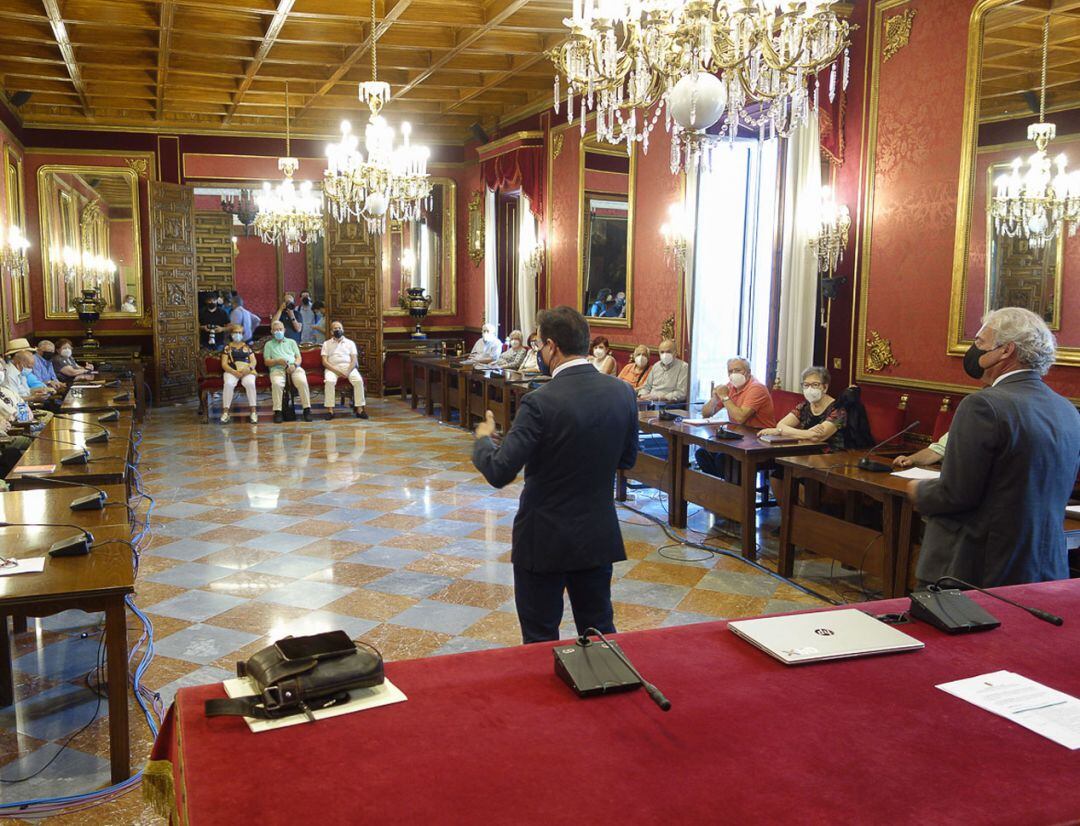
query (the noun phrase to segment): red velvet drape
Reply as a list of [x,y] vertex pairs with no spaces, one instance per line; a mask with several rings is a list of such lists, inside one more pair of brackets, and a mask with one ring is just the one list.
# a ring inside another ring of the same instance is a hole
[[481,162],[481,170],[485,185],[490,189],[513,189],[519,187],[529,199],[531,212],[539,219],[543,219],[544,209],[544,146],[521,147]]

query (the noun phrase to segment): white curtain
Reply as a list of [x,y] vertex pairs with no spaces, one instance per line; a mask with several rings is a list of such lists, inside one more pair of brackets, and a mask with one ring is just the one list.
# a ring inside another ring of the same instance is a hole
[[485,207],[485,256],[484,260],[485,276],[484,322],[498,326],[499,320],[498,273],[496,230],[497,225],[495,192],[491,190],[486,190]]
[[812,364],[816,325],[817,261],[809,246],[809,239],[820,220],[821,188],[821,169],[818,118],[813,112],[805,123],[790,136],[787,146],[784,199],[783,237],[778,335],[778,377],[784,390],[799,390],[802,370]]
[[538,271],[535,253],[537,242],[537,223],[535,217],[531,211],[529,198],[522,193],[519,204],[518,257],[516,292],[517,298],[517,313],[521,331],[527,337],[534,328],[536,312],[536,294]]

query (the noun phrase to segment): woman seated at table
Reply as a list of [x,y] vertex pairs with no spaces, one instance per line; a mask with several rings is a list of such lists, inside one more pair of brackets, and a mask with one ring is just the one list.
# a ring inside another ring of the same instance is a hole
[[608,339],[604,336],[598,336],[593,339],[590,348],[590,354],[587,359],[599,372],[609,375],[615,376],[617,372],[617,364],[614,358],[610,353],[610,344]]
[[766,428],[759,431],[759,435],[776,435],[796,438],[802,440],[825,443],[833,450],[844,450],[847,446],[846,432],[847,410],[828,394],[830,375],[824,367],[812,366],[802,372],[802,389],[805,400],[778,422],[776,428]]
[[529,336],[527,342],[526,353],[521,364],[518,369],[521,373],[540,373],[537,357],[537,354],[541,348],[541,343],[539,340],[538,331],[533,331]]
[[80,365],[73,357],[73,346],[70,339],[62,338],[56,341],[56,354],[53,359],[53,367],[58,377],[69,385],[81,378],[89,378],[93,373],[93,364]]
[[508,349],[499,356],[494,366],[511,370],[518,370],[527,356],[527,352],[523,342],[524,336],[520,330],[513,330],[508,337]]
[[637,391],[643,386],[651,369],[649,364],[650,348],[646,345],[640,344],[634,349],[632,359],[626,364],[618,375],[618,378],[628,383]]
[[220,419],[222,425],[230,421],[230,410],[236,386],[240,384],[244,387],[249,405],[249,419],[252,424],[256,424],[258,420],[257,411],[256,374],[256,353],[244,340],[243,329],[240,324],[230,324],[228,330],[230,339],[223,349],[221,361],[223,372],[222,413]]

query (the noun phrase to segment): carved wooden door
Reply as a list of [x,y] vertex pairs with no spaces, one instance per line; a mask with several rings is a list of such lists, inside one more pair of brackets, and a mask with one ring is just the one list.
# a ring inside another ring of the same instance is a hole
[[362,222],[340,224],[328,217],[326,280],[330,320],[340,321],[345,328],[346,335],[355,342],[360,352],[359,369],[364,378],[367,394],[382,395],[382,325],[381,280],[378,239],[367,232]]
[[189,400],[196,395],[196,360],[198,348],[197,328],[196,261],[194,226],[194,191],[191,187],[150,181],[150,252],[153,276],[153,290],[155,370],[158,403]]

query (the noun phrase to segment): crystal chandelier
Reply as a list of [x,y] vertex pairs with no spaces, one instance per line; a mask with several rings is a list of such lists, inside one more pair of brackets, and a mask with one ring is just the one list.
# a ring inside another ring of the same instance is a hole
[[[1070,223],[1070,235],[1075,235],[1080,224],[1080,172],[1067,172],[1067,157],[1062,153],[1052,162],[1045,150],[1056,135],[1056,124],[1045,122],[1045,105],[1049,28],[1049,14],[1043,25],[1039,122],[1028,126],[1028,139],[1034,142],[1037,151],[1029,157],[1027,171],[1021,172],[1022,159],[1018,157],[1012,162],[1010,172],[999,177],[995,183],[995,192],[990,207],[996,233],[1001,236],[1026,238],[1032,248],[1042,248],[1057,235],[1062,224]],[[1052,164],[1056,167],[1056,174],[1052,174]]]
[[821,212],[820,225],[816,234],[809,238],[809,247],[818,259],[818,272],[828,274],[834,272],[841,261],[849,239],[851,220],[847,206],[836,203],[830,187],[822,187],[821,198]]
[[299,166],[298,158],[291,157],[291,141],[288,85],[286,81],[285,88],[286,130],[286,156],[278,158],[278,167],[285,178],[273,188],[269,182],[264,183],[263,190],[256,198],[258,212],[254,220],[254,228],[263,242],[274,245],[284,242],[287,252],[298,252],[301,245],[317,242],[323,231],[323,207],[321,197],[313,191],[311,181],[304,181],[297,187],[292,179]]
[[388,213],[395,220],[417,220],[430,203],[432,187],[427,171],[428,148],[410,144],[411,126],[402,122],[403,145],[395,150],[393,129],[380,114],[391,95],[389,84],[377,79],[377,42],[375,38],[375,2],[371,1],[372,58],[372,80],[360,84],[359,97],[371,112],[364,134],[365,157],[348,121],[342,121],[340,142],[327,146],[328,167],[324,173],[324,190],[331,215],[339,222],[363,218],[370,233],[379,234],[385,231]]
[[575,98],[583,135],[587,113],[596,110],[596,134],[601,141],[627,144],[628,152],[638,142],[647,153],[649,136],[663,114],[667,128],[673,131],[671,167],[673,172],[707,160],[716,138],[705,131],[723,117],[723,131],[733,138],[741,126],[756,127],[761,137],[789,134],[816,108],[820,91],[819,72],[831,65],[828,94],[834,100],[838,77],[838,57],[844,55],[841,82],[847,88],[849,36],[853,27],[832,11],[833,0],[574,0],[573,17],[563,20],[571,32],[566,42],[547,53],[557,69],[554,88],[555,110],[559,110],[564,79],[568,121],[573,122]]
[[0,271],[9,273],[14,277],[24,277],[28,271],[27,251],[30,245],[23,235],[19,227],[12,223],[7,233],[0,224]]

